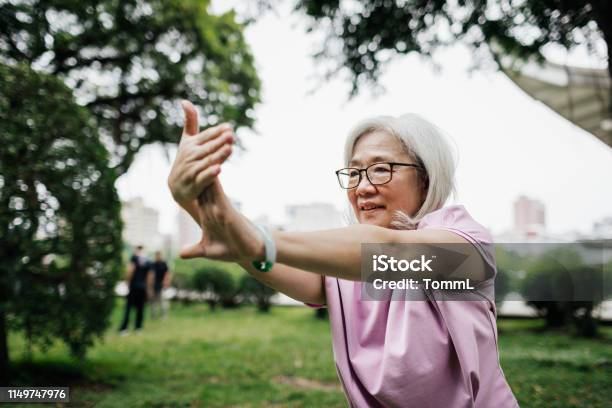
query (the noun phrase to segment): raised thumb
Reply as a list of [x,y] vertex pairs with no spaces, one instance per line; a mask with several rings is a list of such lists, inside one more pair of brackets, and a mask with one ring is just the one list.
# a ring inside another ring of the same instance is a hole
[[183,107],[185,117],[183,133],[185,135],[190,135],[188,136],[196,135],[199,131],[199,126],[198,113],[195,107],[191,102],[187,100],[183,100],[181,103],[182,109]]
[[203,242],[202,241],[198,243],[181,249],[179,256],[183,259],[189,259],[201,257],[205,257],[205,251]]

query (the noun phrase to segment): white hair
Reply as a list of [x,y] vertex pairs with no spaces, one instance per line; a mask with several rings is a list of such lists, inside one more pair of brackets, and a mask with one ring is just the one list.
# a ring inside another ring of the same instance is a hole
[[[402,144],[410,158],[416,163],[422,166],[424,170],[419,169],[420,180],[426,188],[426,196],[422,205],[414,215],[407,214],[398,210],[394,215],[391,227],[398,229],[415,229],[419,221],[427,214],[441,208],[450,197],[455,195],[454,175],[456,166],[456,151],[451,148],[450,139],[440,128],[417,114],[409,113],[399,117],[379,116],[363,120],[356,125],[348,134],[345,145],[345,165],[349,166],[355,144],[360,137],[375,131],[384,131],[397,138]],[[350,205],[347,218],[348,223],[356,223],[357,219]]]

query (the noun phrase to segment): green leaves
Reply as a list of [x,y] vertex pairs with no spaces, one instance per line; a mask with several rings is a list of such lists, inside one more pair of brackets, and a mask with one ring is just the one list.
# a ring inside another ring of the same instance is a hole
[[582,44],[592,48],[602,37],[609,44],[612,39],[612,6],[609,2],[542,0],[530,0],[519,2],[477,0],[449,2],[441,0],[405,0],[401,1],[365,0],[354,2],[335,0],[298,0],[296,8],[312,18],[313,25],[327,32],[327,40],[316,56],[336,60],[337,65],[328,72],[328,76],[336,74],[343,68],[348,69],[353,84],[352,95],[356,94],[362,85],[376,82],[386,62],[399,54],[414,52],[430,57],[437,48],[459,41],[469,45],[474,51],[476,65],[480,55],[478,51],[483,48],[493,52],[494,59],[504,55],[511,55],[520,59],[532,58],[542,59],[542,47],[549,43],[555,43],[567,48]]
[[108,167],[108,153],[100,141],[87,111],[74,103],[71,91],[56,78],[33,71],[26,65],[9,66],[0,64],[0,122],[2,126],[1,143],[8,148],[0,149],[0,176],[3,181],[0,188],[0,234],[2,241],[0,252],[0,305],[10,328],[23,331],[31,344],[49,345],[54,338],[62,339],[76,356],[83,356],[86,349],[108,326],[108,317],[114,302],[114,288],[122,268],[120,256],[122,223],[119,216],[120,203],[114,187],[116,173]]
[[179,137],[180,99],[189,99],[203,110],[203,127],[226,121],[233,123],[235,127],[252,126],[254,118],[248,113],[259,101],[260,84],[249,47],[244,40],[242,25],[236,22],[233,11],[219,16],[208,13],[208,1],[182,0],[132,0],[34,1],[16,0],[0,4],[0,59],[11,63],[25,62],[38,71],[52,73],[71,88],[79,103],[88,107],[111,155],[112,165],[120,175],[125,172],[140,148],[150,142],[176,143]]

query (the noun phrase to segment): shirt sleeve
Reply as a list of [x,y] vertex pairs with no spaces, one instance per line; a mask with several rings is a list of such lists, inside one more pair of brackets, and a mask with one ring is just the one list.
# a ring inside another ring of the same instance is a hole
[[496,264],[492,236],[486,228],[474,220],[463,205],[452,205],[433,212],[425,216],[418,225],[418,229],[438,229],[450,231],[462,237],[472,244],[478,251],[487,265],[487,272],[485,280],[493,279],[496,273]]
[[305,303],[306,306],[313,308],[325,308],[328,307],[324,304],[317,304]]
[[[305,305],[309,307],[317,309],[320,308],[325,308],[328,306],[325,304],[318,304],[308,303],[304,302]],[[324,285],[324,291],[325,289],[325,280],[328,279],[324,276],[323,275]]]

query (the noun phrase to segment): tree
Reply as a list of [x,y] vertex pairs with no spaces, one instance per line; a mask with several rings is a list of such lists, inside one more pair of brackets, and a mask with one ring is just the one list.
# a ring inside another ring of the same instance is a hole
[[100,141],[89,113],[73,101],[72,92],[53,76],[35,72],[26,65],[8,66],[0,64],[0,122],[2,126],[0,157],[0,235],[2,239],[0,250],[0,384],[7,384],[9,353],[7,342],[7,329],[23,331],[29,344],[49,345],[55,337],[63,340],[75,356],[83,357],[88,346],[108,327],[110,313],[114,303],[114,288],[121,270],[121,237],[120,202],[114,187],[116,173],[108,167],[108,152]]
[[495,245],[495,256],[497,271],[494,282],[495,296],[495,302],[498,308],[501,306],[507,295],[515,289],[518,271],[525,269],[529,264],[530,259],[529,256],[522,256],[517,252],[512,250],[512,247],[509,248],[501,244]]
[[238,284],[230,273],[222,267],[211,265],[207,267],[196,271],[193,277],[193,285],[195,289],[205,294],[208,304],[213,312],[218,305],[229,308],[238,306],[236,298],[239,289]]
[[252,107],[259,101],[260,84],[253,63],[253,58],[242,34],[243,26],[237,23],[233,11],[218,16],[210,14],[208,0],[10,0],[0,0],[0,63],[26,63],[36,70],[58,77],[73,90],[79,104],[86,106],[95,117],[101,140],[111,153],[112,164],[118,175],[125,173],[140,147],[153,142],[176,142],[181,131],[177,125],[180,115],[177,98],[187,98],[203,109],[202,126],[208,126],[220,121],[233,122],[236,127],[253,125]]
[[[585,264],[579,252],[563,248],[549,250],[536,259],[527,269],[527,274],[520,285],[520,290],[528,305],[536,309],[539,315],[545,319],[547,328],[565,328],[571,321],[575,324],[578,333],[585,337],[595,337],[597,333],[597,324],[592,314],[593,310],[601,301],[600,295],[606,295],[601,291],[604,287],[604,275],[601,266]],[[568,300],[577,298],[581,301]]]
[[245,301],[251,302],[257,306],[258,311],[265,313],[269,312],[271,305],[271,299],[277,292],[276,290],[262,283],[246,272],[242,277],[240,281],[240,285],[239,294],[243,296]]
[[494,283],[495,297],[495,302],[497,307],[499,308],[503,302],[505,298],[512,289],[512,277],[511,273],[505,270],[498,267],[497,272]]
[[324,320],[328,318],[328,309],[325,307],[320,307],[315,309],[315,318],[322,320]]
[[226,120],[238,127],[253,125],[252,109],[259,99],[259,83],[250,51],[242,35],[243,25],[237,23],[233,12],[213,16],[208,10],[209,0],[0,0],[0,41],[2,142],[0,227],[3,236],[0,282],[0,376],[5,376],[8,359],[7,328],[24,330],[28,339],[45,345],[58,335],[69,344],[74,354],[82,356],[95,335],[103,332],[112,303],[112,289],[117,279],[120,263],[115,251],[121,242],[118,199],[113,186],[116,178],[126,171],[140,147],[153,142],[176,142],[180,133],[178,98],[187,98],[203,108],[202,125],[207,126]]
[[[605,0],[457,0],[453,1],[433,0],[366,0],[352,1],[330,0],[298,0],[296,8],[312,18],[313,24],[310,29],[321,28],[327,33],[327,39],[317,56],[337,60],[337,64],[327,75],[331,75],[343,68],[347,69],[352,79],[352,94],[356,93],[363,84],[376,81],[384,64],[399,55],[415,52],[428,57],[438,48],[459,41],[470,46],[477,57],[490,56],[498,63],[501,55],[510,55],[520,60],[533,57],[542,61],[542,48],[549,43],[558,44],[568,49],[582,44],[594,49],[596,41],[603,39],[607,45],[608,62],[612,60],[612,2]],[[612,66],[608,63],[608,69],[612,76]]]
[[192,300],[190,293],[194,290],[193,283],[193,276],[180,271],[174,269],[173,271],[172,286],[176,289],[176,293],[173,300],[177,300],[182,302],[182,304],[187,305],[191,304]]

